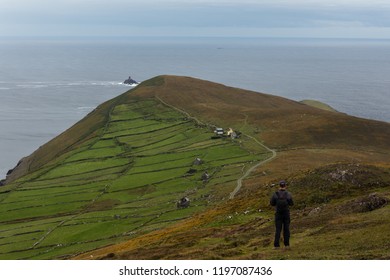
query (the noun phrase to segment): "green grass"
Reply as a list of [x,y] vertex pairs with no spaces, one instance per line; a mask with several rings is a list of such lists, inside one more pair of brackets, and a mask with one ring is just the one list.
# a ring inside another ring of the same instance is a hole
[[85,151],[83,151],[67,158],[65,162],[72,162],[84,160],[103,159],[117,156],[124,152],[123,148],[119,146],[115,146],[113,147],[106,147],[93,149],[89,149]]
[[[0,259],[25,259],[60,258],[124,240],[152,230],[159,229],[203,211],[208,203],[206,198],[212,193],[221,189],[233,191],[234,187],[231,183],[241,177],[244,165],[249,165],[264,158],[264,150],[249,139],[234,141],[227,139],[210,139],[213,134],[209,128],[197,127],[183,115],[153,99],[129,99],[124,103],[113,104],[104,128],[98,130],[100,134],[75,147],[36,171],[21,178],[13,184],[0,189]],[[189,196],[193,202],[188,209],[176,209],[176,201],[185,195]],[[206,169],[213,175],[208,184],[203,184],[200,178]],[[198,166],[192,166],[196,157],[200,157],[206,162]],[[192,174],[186,174],[191,168],[196,171]]]
[[301,103],[314,107],[320,109],[333,112],[337,112],[336,110],[327,104],[324,103],[319,101],[313,100],[302,100]]
[[90,148],[91,149],[108,148],[106,147],[112,148],[116,148],[116,143],[113,139],[109,139],[107,140],[101,140],[92,145]]
[[42,180],[56,178],[60,177],[71,176],[88,173],[89,172],[94,172],[114,167],[124,166],[130,163],[128,159],[116,158],[111,159],[101,159],[91,160],[83,162],[69,163],[65,163],[58,167],[48,172],[44,175],[39,178]]
[[108,127],[108,132],[111,133],[117,132],[128,131],[132,133],[138,129],[143,128],[149,129],[149,127],[152,127],[156,125],[159,126],[161,122],[154,120],[136,119],[138,120],[132,120],[122,121],[112,122]]

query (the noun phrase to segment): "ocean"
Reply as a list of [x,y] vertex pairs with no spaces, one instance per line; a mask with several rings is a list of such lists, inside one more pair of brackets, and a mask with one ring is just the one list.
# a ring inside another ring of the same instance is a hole
[[0,38],[0,178],[4,178],[7,171],[15,166],[21,158],[30,154],[40,146],[68,128],[101,103],[128,90],[129,86],[122,83],[130,74],[135,80],[142,81],[161,74],[170,74],[196,77],[237,87],[282,96],[294,100],[313,99],[325,102],[337,110],[354,116],[390,122],[390,40],[289,39],[229,38],[98,38],[90,39],[68,38]]

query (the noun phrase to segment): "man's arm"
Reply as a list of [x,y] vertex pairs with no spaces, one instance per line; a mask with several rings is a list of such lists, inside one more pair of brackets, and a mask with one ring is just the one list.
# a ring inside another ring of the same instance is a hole
[[270,204],[271,206],[275,206],[276,204],[277,196],[276,198],[276,193],[274,193],[271,198],[270,200]]
[[293,199],[291,193],[288,193],[287,200],[287,201],[289,205],[289,206],[293,206],[294,204]]

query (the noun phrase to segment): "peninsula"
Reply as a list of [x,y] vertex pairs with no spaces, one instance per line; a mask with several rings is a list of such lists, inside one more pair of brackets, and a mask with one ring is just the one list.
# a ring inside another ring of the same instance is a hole
[[[325,110],[276,96],[230,87],[207,81],[186,77],[164,75],[152,78],[113,99],[102,104],[72,127],[21,160],[8,176],[4,186],[0,186],[0,259],[281,259],[386,259],[390,257],[387,241],[382,232],[390,232],[390,141],[390,124],[351,116],[330,110]],[[288,255],[272,250],[273,224],[273,208],[269,206],[269,199],[275,190],[274,184],[285,179],[296,203],[291,212],[292,249]],[[216,128],[235,131],[241,137],[215,136]],[[192,202],[183,207],[178,207],[178,203],[183,197]]]

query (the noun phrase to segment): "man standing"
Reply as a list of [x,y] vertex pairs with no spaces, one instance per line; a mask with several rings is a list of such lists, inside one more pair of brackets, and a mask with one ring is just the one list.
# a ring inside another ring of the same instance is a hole
[[284,244],[286,248],[289,248],[290,230],[289,231],[290,219],[290,215],[289,206],[293,206],[293,201],[291,193],[286,190],[287,186],[286,181],[281,181],[279,184],[280,187],[278,191],[275,192],[271,198],[270,202],[271,206],[275,206],[276,211],[275,214],[275,226],[276,228],[274,244],[274,248],[280,248],[280,236],[283,227],[283,232]]

